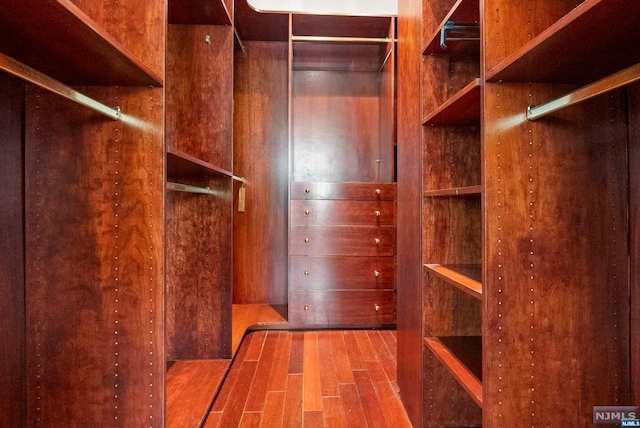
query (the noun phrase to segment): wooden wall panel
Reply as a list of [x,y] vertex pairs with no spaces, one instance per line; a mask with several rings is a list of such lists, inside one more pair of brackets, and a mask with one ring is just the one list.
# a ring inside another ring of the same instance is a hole
[[[396,49],[395,44],[387,45],[387,51],[388,59],[381,71],[379,79],[380,83],[380,119],[379,124],[380,128],[379,135],[379,169],[377,181],[395,181],[395,164],[396,130]],[[395,38],[395,20],[394,20],[389,33],[389,37]]]
[[426,127],[423,134],[424,142],[423,156],[424,174],[424,190],[436,190],[479,185],[481,184],[481,161],[480,128],[475,126],[443,127]]
[[83,92],[108,105],[120,105],[124,114],[123,121],[111,121],[89,110],[44,91],[29,88],[26,100],[25,170],[26,206],[27,395],[28,427],[102,426],[106,423],[126,426],[163,425],[164,370],[163,347],[164,326],[163,275],[163,139],[162,132],[163,90],[143,88],[81,88]]
[[550,26],[567,13],[585,0],[559,0],[551,2],[533,2],[524,7],[522,2],[510,0],[487,0],[484,4],[485,16],[483,33],[494,39],[499,39],[500,43],[485,43],[485,50],[486,70],[490,70]]
[[477,54],[465,56],[453,55],[428,55],[424,57],[422,77],[422,100],[423,116],[426,116],[444,103],[464,88],[480,75],[479,58]]
[[106,1],[84,0],[61,0],[61,2],[75,5],[80,9],[127,49],[157,76],[164,77],[164,65],[166,14],[166,0],[146,0],[142,2],[135,0],[112,0]]
[[630,223],[630,252],[631,323],[631,368],[633,392],[633,403],[640,403],[640,312],[637,308],[640,308],[640,174],[637,173],[640,169],[640,85],[636,84],[630,87],[629,92],[629,157],[630,199],[629,203]]
[[24,84],[4,74],[0,74],[0,162],[2,166],[0,174],[0,239],[0,252],[3,256],[0,260],[0,342],[0,359],[3,363],[0,369],[0,420],[9,427],[20,427],[26,424],[25,382],[26,378],[25,367],[25,321],[24,278],[25,274],[24,257],[24,217],[23,140],[24,118]]
[[486,125],[486,185],[487,227],[484,332],[485,376],[484,426],[522,426],[591,425],[593,407],[601,403],[630,405],[629,357],[628,258],[628,178],[623,172],[627,167],[627,129],[624,98],[618,93],[609,94],[534,123],[524,120],[526,105],[544,102],[564,93],[567,88],[522,84],[487,84],[485,111],[490,120]]
[[[245,52],[237,52],[234,82],[235,109],[234,114],[234,172],[247,180],[245,212],[234,214],[234,303],[257,303],[286,304],[288,299],[287,279],[288,275],[288,168],[288,44],[279,42],[245,42]],[[236,183],[236,195],[240,185]]]
[[231,357],[232,253],[232,183],[229,177],[214,177],[196,182],[180,177],[169,177],[182,183],[208,187],[220,194],[214,196],[175,192],[169,192],[166,196],[166,221],[167,269],[166,282],[167,332],[166,357],[169,361],[192,359],[215,359]]
[[[228,171],[232,171],[232,155],[233,71],[232,53],[233,49],[233,29],[229,26],[169,25],[167,48],[167,77],[166,81],[167,104],[166,143],[168,148],[177,149]],[[210,42],[206,41],[206,36],[210,36]]]
[[295,71],[293,75],[292,116],[293,125],[292,150],[292,181],[376,181],[378,176],[379,142],[379,99],[378,73],[356,73],[332,71]]
[[403,403],[414,426],[421,426],[423,351],[422,322],[422,290],[421,286],[422,268],[421,236],[422,232],[422,141],[421,132],[422,112],[420,100],[420,79],[422,27],[422,0],[401,0],[398,4],[399,11],[398,24],[398,171],[397,201],[398,206],[397,227],[397,257],[398,263],[397,280],[398,382]]

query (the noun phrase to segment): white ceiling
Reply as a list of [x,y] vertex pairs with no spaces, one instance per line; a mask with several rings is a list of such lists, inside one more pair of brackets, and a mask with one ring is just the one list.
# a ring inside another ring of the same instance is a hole
[[384,16],[397,16],[397,0],[247,0],[248,4],[258,11],[263,12],[290,13],[288,12],[299,13],[342,15]]

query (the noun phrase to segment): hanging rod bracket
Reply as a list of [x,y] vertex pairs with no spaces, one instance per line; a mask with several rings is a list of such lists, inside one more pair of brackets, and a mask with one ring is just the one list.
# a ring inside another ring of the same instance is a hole
[[[448,50],[447,41],[480,41],[480,32],[479,25],[475,24],[457,24],[452,21],[447,21],[440,31],[440,46],[442,50]],[[454,37],[450,36],[454,33]]]

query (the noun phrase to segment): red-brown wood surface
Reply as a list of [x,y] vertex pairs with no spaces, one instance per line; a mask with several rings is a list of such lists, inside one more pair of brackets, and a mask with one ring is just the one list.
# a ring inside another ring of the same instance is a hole
[[132,126],[129,121],[110,121],[89,110],[37,89],[27,90],[25,140],[27,355],[27,426],[103,426],[107,420],[124,427],[163,423],[164,361],[163,354],[164,321],[163,226],[163,154],[162,117],[163,91],[159,89],[87,88],[82,91],[108,104],[119,104],[128,116],[138,118],[141,125]]
[[422,274],[421,228],[422,184],[422,154],[421,121],[423,116],[420,98],[420,73],[423,34],[422,25],[422,0],[400,0],[398,4],[398,187],[397,243],[398,247],[397,307],[398,345],[398,382],[403,403],[414,426],[422,426],[422,377],[423,365],[422,300],[421,278]]
[[304,14],[294,14],[292,22],[292,32],[294,36],[356,37],[375,38],[383,38],[388,37],[391,21],[391,17],[357,16],[322,15]]
[[0,164],[2,168],[0,187],[0,250],[3,255],[0,264],[0,317],[0,360],[4,362],[0,375],[0,419],[8,426],[26,426],[26,404],[24,387],[26,378],[25,367],[25,296],[24,231],[24,173],[23,164],[24,84],[5,75],[0,75]]
[[223,25],[230,26],[233,22],[230,14],[232,11],[225,2],[229,0],[210,0],[206,1],[184,0],[172,0],[168,2],[168,20],[170,24],[210,25]]
[[539,122],[530,123],[523,119],[522,107],[561,95],[567,88],[524,84],[489,84],[486,91],[486,180],[487,232],[484,324],[484,382],[485,387],[484,426],[590,425],[596,403],[630,404],[628,280],[628,187],[627,166],[627,119],[625,98],[618,92],[569,108]]
[[241,40],[246,41],[278,41],[287,42],[289,33],[289,15],[277,13],[262,13],[258,12],[248,5],[247,0],[234,0],[234,22]]
[[[134,1],[98,2],[59,0],[31,1],[3,0],[0,7],[3,11],[0,21],[0,51],[5,54],[33,68],[67,84],[158,86],[162,84],[163,41],[164,37],[161,2],[157,0],[142,3]],[[114,9],[106,10],[111,5]]]
[[[232,186],[230,177],[208,179],[198,184],[216,191],[219,195],[203,195],[168,191],[166,197],[166,254],[167,270],[166,281],[167,317],[166,352],[168,360],[229,358],[231,354],[232,250],[230,243],[232,238]],[[184,184],[196,184],[189,181]]]
[[351,255],[366,256],[393,256],[395,248],[395,228],[391,226],[292,226],[290,232],[289,255],[311,255],[315,256],[330,255],[342,255],[347,256]]
[[356,73],[333,71],[294,71],[292,81],[292,127],[291,180],[296,181],[332,181],[367,182],[378,181],[379,138],[379,92],[378,75],[377,71],[369,73]]
[[166,428],[176,428],[199,427],[206,417],[212,402],[223,381],[231,362],[227,360],[198,360],[196,361],[183,361],[175,363],[167,372],[166,381]]
[[479,78],[469,83],[465,88],[456,94],[435,110],[428,114],[423,123],[426,125],[478,125],[480,122],[480,104],[481,82]]
[[391,226],[395,225],[395,203],[390,201],[381,202],[373,201],[316,200],[291,200],[290,223],[293,226],[316,225],[360,225],[383,226]]
[[291,290],[289,301],[289,321],[292,326],[315,326],[319,327],[336,326],[364,326],[368,327],[381,325],[392,324],[395,318],[395,292],[391,290],[380,291],[376,290],[321,291]]
[[[397,129],[396,98],[397,84],[396,80],[397,54],[397,43],[387,43],[384,50],[385,54],[386,62],[380,70],[380,115],[381,119],[379,123],[380,133],[379,164],[380,166],[378,180],[383,182],[396,181],[395,160],[395,150],[397,146]],[[394,19],[389,32],[389,37],[396,40],[396,19]]]
[[[491,43],[484,43],[486,65],[486,69],[490,70],[503,61],[537,36],[577,6],[584,0],[565,0],[538,2],[530,5],[525,5],[520,1],[500,0],[486,0],[484,6],[483,33],[489,36],[494,40],[499,36],[499,42]],[[541,58],[544,63],[553,63],[559,60],[559,56]],[[566,52],[571,52],[574,48],[581,50],[581,46],[574,46]],[[536,63],[535,67],[544,67],[543,63]],[[601,30],[594,30],[594,36]],[[598,3],[602,0],[594,0]]]
[[[217,26],[169,25],[167,44],[167,88],[166,143],[169,148],[179,150],[228,171],[232,171],[232,148],[233,72],[233,32],[231,27]],[[206,42],[206,36],[210,36],[210,43]]]
[[[440,46],[441,35],[441,31],[445,24],[450,21],[459,25],[471,25],[478,24],[480,16],[479,6],[479,2],[474,0],[457,0],[448,10],[442,7],[451,4],[451,1],[440,1],[430,2],[438,5],[436,6],[429,6],[436,10],[440,8],[447,11],[447,13],[438,26],[429,36],[426,40],[424,54],[448,54],[452,52],[467,51],[471,49],[477,50],[479,41],[453,41],[445,42],[448,48],[444,49]],[[429,25],[425,25],[425,31],[434,24],[433,20]],[[424,20],[428,21],[429,17]]]
[[112,36],[154,73],[162,78],[165,60],[166,2],[162,0],[150,0],[142,3],[136,0],[122,0],[107,2],[98,2],[94,0],[57,0],[63,4],[74,4],[91,18],[108,33]]
[[630,199],[629,203],[630,209],[630,250],[631,308],[631,368],[633,392],[633,403],[640,402],[640,311],[636,310],[640,305],[640,181],[640,176],[634,172],[639,170],[640,166],[640,86],[636,84],[629,88],[629,155]]
[[290,262],[289,287],[293,289],[395,289],[394,277],[394,257],[343,257],[339,256],[315,257],[291,256]]
[[362,183],[318,182],[291,182],[291,199],[336,199],[386,201],[393,201],[396,197],[396,183]]
[[386,49],[386,44],[365,44],[318,42],[300,42],[293,42],[293,70],[300,71],[314,71],[312,70],[332,71],[369,72],[376,73],[380,70],[385,57]]
[[[245,52],[236,54],[234,85],[234,172],[247,180],[245,209],[243,213],[237,212],[237,195],[235,204],[234,227],[234,303],[258,303],[287,304],[287,241],[288,225],[286,215],[288,208],[288,155],[287,132],[288,128],[287,44],[272,42],[250,42],[245,43]],[[236,196],[241,184],[236,184],[235,191]]]
[[[566,15],[515,51],[504,52],[509,56],[497,64],[493,61],[489,61],[488,80],[576,83],[590,83],[618,71],[636,64],[640,61],[640,52],[636,49],[629,49],[630,46],[637,46],[640,42],[640,34],[635,31],[640,13],[640,4],[634,0],[586,0],[573,10],[567,8]],[[508,40],[514,32],[510,27]],[[549,2],[550,6],[558,2]],[[544,12],[536,16],[544,16]],[[599,55],[592,54],[599,51]]]

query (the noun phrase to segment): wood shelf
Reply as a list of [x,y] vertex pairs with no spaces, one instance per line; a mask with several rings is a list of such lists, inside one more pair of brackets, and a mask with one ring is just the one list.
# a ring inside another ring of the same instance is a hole
[[431,113],[424,118],[423,125],[434,125],[438,126],[447,125],[479,125],[480,121],[480,107],[481,85],[481,80],[477,77],[460,91]]
[[424,266],[430,273],[470,295],[478,299],[482,300],[482,285],[481,281],[482,273],[481,265],[452,265],[426,264]]
[[212,25],[232,25],[232,19],[224,0],[208,0],[204,1],[190,0],[170,0],[168,8],[168,20],[170,24]]
[[176,149],[167,149],[167,176],[169,176],[177,174],[181,176],[195,176],[205,174],[217,174],[232,177],[233,175],[230,171],[220,168],[202,160]]
[[436,30],[426,42],[423,52],[424,55],[445,54],[459,54],[469,52],[479,52],[479,44],[475,42],[470,43],[469,41],[457,42],[451,42],[448,50],[443,50],[440,45],[440,33],[445,24],[449,21],[461,24],[477,24],[480,18],[479,7],[479,0],[458,0]]
[[424,338],[425,344],[438,359],[450,372],[453,376],[477,404],[482,408],[483,404],[482,371],[482,338],[479,336],[453,336],[451,337],[428,337]]
[[458,187],[454,188],[444,189],[430,190],[424,191],[424,197],[437,197],[460,196],[474,196],[482,194],[482,185],[475,185],[477,186]]
[[640,34],[637,30],[640,3],[636,0],[586,0],[492,69],[487,72],[487,81],[511,81],[585,84],[601,78],[640,62],[640,50],[636,49],[640,42]]
[[162,78],[139,60],[126,48],[69,0],[24,0],[20,1],[0,0],[0,52],[67,85],[122,86],[163,86]]

